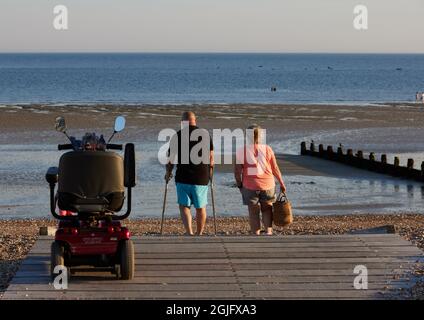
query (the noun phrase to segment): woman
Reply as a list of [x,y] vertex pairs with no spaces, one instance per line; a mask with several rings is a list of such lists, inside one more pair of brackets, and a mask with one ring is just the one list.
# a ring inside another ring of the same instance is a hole
[[236,183],[241,192],[243,200],[243,204],[248,206],[250,226],[252,234],[260,235],[261,228],[260,215],[262,211],[262,219],[267,235],[272,235],[272,205],[276,199],[276,190],[275,177],[279,183],[281,192],[285,192],[286,188],[273,151],[270,146],[261,143],[262,129],[257,125],[252,125],[247,130],[245,147],[237,151],[236,156],[236,162],[234,170]]

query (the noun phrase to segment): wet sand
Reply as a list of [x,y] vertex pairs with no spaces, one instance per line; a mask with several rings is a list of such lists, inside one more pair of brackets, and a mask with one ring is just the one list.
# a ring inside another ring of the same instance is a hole
[[[58,133],[53,130],[54,120],[57,116],[65,116],[70,134],[81,134],[88,131],[100,131],[107,136],[112,130],[114,118],[118,115],[124,115],[127,119],[127,126],[124,132],[120,133],[117,139],[136,142],[153,141],[157,142],[159,132],[165,128],[179,129],[180,117],[183,111],[190,110],[196,113],[199,125],[209,130],[244,128],[254,123],[260,125],[267,130],[267,140],[286,148],[279,153],[298,153],[301,140],[315,140],[316,144],[320,143],[337,145],[341,143],[347,148],[361,148],[365,151],[392,153],[412,153],[424,150],[424,142],[421,138],[424,133],[424,105],[412,103],[407,104],[387,103],[378,105],[353,106],[343,105],[258,105],[250,104],[228,105],[203,105],[175,106],[171,105],[157,106],[122,106],[116,105],[58,106],[32,105],[0,106],[0,144],[36,144],[59,143]],[[295,145],[290,141],[295,139]]]
[[66,116],[68,127],[73,129],[110,128],[113,122],[113,118],[118,115],[125,115],[128,121],[127,125],[132,131],[138,128],[155,131],[167,127],[173,128],[177,126],[182,112],[186,110],[194,111],[197,115],[199,124],[207,129],[220,128],[244,128],[254,122],[268,129],[283,130],[317,130],[350,129],[381,127],[414,127],[421,128],[424,120],[424,106],[420,104],[388,104],[361,106],[327,105],[249,105],[245,104],[235,105],[205,105],[175,106],[171,105],[157,106],[146,105],[140,106],[101,105],[85,106],[48,106],[40,105],[0,106],[1,133],[13,133],[17,135],[33,131],[48,131],[52,130],[54,118],[58,116]]
[[[52,106],[30,105],[0,107],[0,186],[4,191],[0,200],[0,207],[4,217],[49,217],[47,196],[48,192],[44,179],[45,170],[56,163],[61,153],[55,150],[55,144],[68,142],[64,136],[54,131],[53,127],[55,116],[65,116],[69,134],[79,136],[88,131],[104,133],[106,137],[111,133],[114,119],[119,114],[127,117],[127,128],[117,135],[114,142],[132,142],[136,143],[138,185],[135,190],[134,214],[138,217],[159,216],[162,207],[163,181],[163,167],[157,162],[157,151],[162,143],[158,143],[158,133],[165,128],[178,129],[181,113],[185,110],[196,111],[199,125],[210,130],[217,128],[245,128],[254,122],[267,129],[267,139],[279,157],[279,163],[285,177],[291,199],[298,214],[313,215],[320,214],[324,215],[356,213],[424,213],[424,187],[420,184],[344,167],[325,161],[321,162],[296,156],[300,150],[300,142],[313,140],[317,143],[332,144],[335,148],[341,142],[345,148],[360,149],[366,152],[387,153],[391,163],[394,154],[399,155],[403,165],[408,157],[414,157],[418,168],[424,158],[424,107],[420,104],[387,104],[363,106],[325,105],[245,105],[147,106]],[[244,215],[245,211],[232,175],[232,165],[218,166],[216,180],[216,197],[219,202],[219,215],[224,216]],[[169,195],[169,208],[166,215],[177,216],[173,182]],[[305,161],[313,162],[313,165],[305,165]]]
[[0,145],[17,144],[41,144],[58,143],[63,139],[53,130],[54,120],[58,115],[66,118],[69,134],[81,135],[86,132],[98,131],[108,136],[112,131],[114,119],[117,115],[124,115],[128,121],[125,131],[119,134],[116,139],[138,143],[149,142],[157,142],[159,132],[164,128],[179,129],[181,115],[183,111],[190,110],[196,113],[199,125],[209,130],[245,128],[254,123],[267,129],[267,141],[276,145],[279,153],[298,154],[301,141],[338,145],[342,143],[345,148],[361,149],[365,152],[387,153],[390,155],[398,153],[415,153],[424,151],[424,140],[420,138],[424,133],[424,105],[412,103],[408,104],[388,104],[357,106],[331,105],[232,105],[148,106],[91,105],[85,106],[54,106],[34,105],[0,106]]

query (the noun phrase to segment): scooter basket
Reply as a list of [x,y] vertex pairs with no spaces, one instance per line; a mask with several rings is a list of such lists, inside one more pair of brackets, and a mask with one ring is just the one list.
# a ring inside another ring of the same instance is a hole
[[117,212],[122,208],[124,201],[124,166],[122,157],[113,152],[95,151],[72,151],[62,155],[59,164],[58,195],[58,205],[61,210],[67,210],[75,212],[104,212],[108,211]]

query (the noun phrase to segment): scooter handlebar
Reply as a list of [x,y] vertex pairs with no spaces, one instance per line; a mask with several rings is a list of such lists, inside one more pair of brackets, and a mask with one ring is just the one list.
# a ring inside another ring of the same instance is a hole
[[[107,144],[106,147],[106,149],[115,150],[122,150],[123,148],[122,144]],[[71,150],[73,149],[73,145],[71,144],[59,144],[58,146],[58,150]]]
[[71,144],[59,144],[58,147],[59,152],[61,150],[71,150],[73,149],[73,145]]
[[106,147],[106,149],[117,150],[122,150],[123,148],[122,144],[107,144]]

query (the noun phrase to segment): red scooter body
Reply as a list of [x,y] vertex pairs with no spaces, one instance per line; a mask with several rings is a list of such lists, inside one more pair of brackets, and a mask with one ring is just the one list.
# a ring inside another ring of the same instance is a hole
[[[56,130],[65,133],[72,144],[59,145],[58,150],[71,150],[60,157],[59,167],[50,167],[45,175],[50,187],[50,212],[59,222],[54,241],[51,247],[51,274],[53,278],[57,275],[56,266],[62,266],[73,272],[78,271],[76,267],[101,267],[117,275],[119,279],[128,280],[134,278],[134,249],[129,230],[121,224],[121,220],[128,218],[131,211],[131,190],[135,185],[135,158],[134,145],[130,143],[125,146],[125,154],[124,159],[116,153],[106,150],[122,150],[122,145],[106,143],[102,136],[98,137],[95,133],[86,134],[81,141],[66,134],[65,120],[60,117],[56,119]],[[122,130],[125,125],[125,119],[121,117],[116,117],[114,134]],[[127,209],[125,214],[121,215],[115,214],[123,208],[125,197],[127,201]],[[59,214],[55,211],[59,208]]]
[[130,231],[125,227],[121,227],[121,223],[118,221],[104,222],[106,221],[98,221],[95,225],[82,221],[78,221],[79,226],[72,222],[61,221],[55,235],[55,240],[65,244],[70,252],[73,256],[106,255],[116,255],[119,243],[130,239]]

